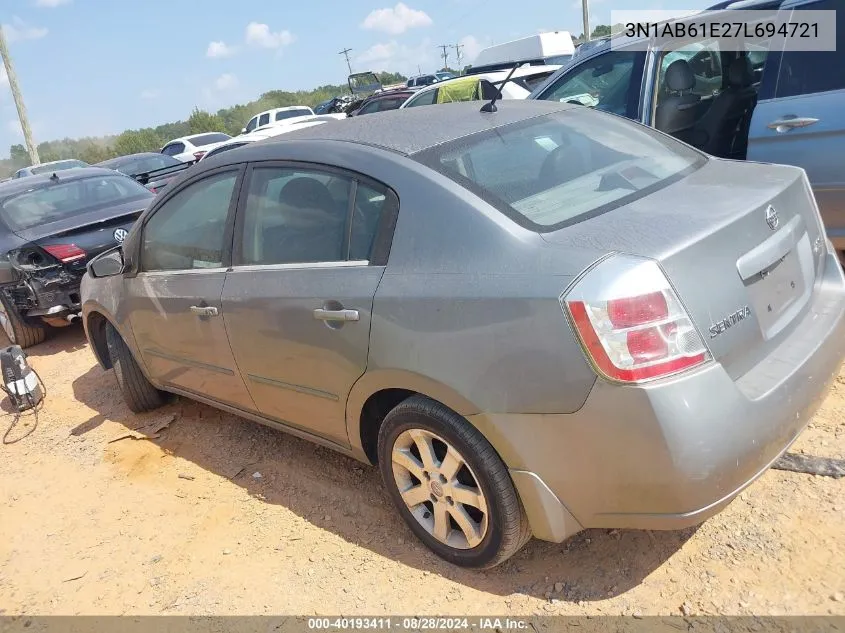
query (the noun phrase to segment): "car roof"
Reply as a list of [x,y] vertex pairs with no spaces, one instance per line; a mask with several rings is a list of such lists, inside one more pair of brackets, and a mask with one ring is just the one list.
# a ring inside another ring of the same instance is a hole
[[[37,188],[41,185],[49,183],[53,173],[48,172],[41,174],[36,174],[23,178],[16,179],[6,182],[0,183],[0,197],[5,197],[13,195]],[[80,167],[72,168],[55,172],[60,182],[77,180],[90,177],[94,177],[98,175],[107,176],[121,176],[111,169],[92,166],[90,167]]]
[[173,139],[167,142],[164,146],[177,142],[191,141],[194,139],[211,134],[224,134],[229,135],[224,132],[217,132],[211,131],[207,132],[189,135]]
[[583,110],[583,106],[547,101],[531,101],[514,99],[500,102],[497,113],[484,113],[479,110],[483,102],[478,101],[443,104],[382,112],[377,116],[364,116],[335,121],[289,132],[277,138],[272,138],[238,149],[237,153],[222,153],[211,165],[216,166],[247,161],[274,159],[279,144],[307,140],[344,142],[379,148],[398,153],[408,155],[470,135],[552,113],[577,108]]
[[129,160],[145,157],[162,156],[162,154],[158,152],[141,152],[139,153],[125,155],[106,160],[95,164],[97,166],[118,165]]

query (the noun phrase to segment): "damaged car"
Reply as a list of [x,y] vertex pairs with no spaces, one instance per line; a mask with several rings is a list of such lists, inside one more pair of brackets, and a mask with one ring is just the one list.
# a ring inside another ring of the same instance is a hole
[[80,311],[80,282],[90,258],[122,242],[135,220],[155,195],[130,177],[108,169],[89,167],[33,176],[0,185],[0,324],[11,342],[25,348],[43,341],[49,327],[63,327],[78,320]]

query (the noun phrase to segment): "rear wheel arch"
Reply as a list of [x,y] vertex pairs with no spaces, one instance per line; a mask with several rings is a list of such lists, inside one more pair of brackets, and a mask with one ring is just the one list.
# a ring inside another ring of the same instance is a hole
[[465,418],[480,411],[478,407],[446,385],[422,375],[401,371],[384,370],[365,373],[354,386],[347,401],[347,431],[353,452],[357,458],[374,465],[378,462],[377,453],[378,434],[385,417],[397,405],[411,396],[418,395],[424,396],[447,407]]

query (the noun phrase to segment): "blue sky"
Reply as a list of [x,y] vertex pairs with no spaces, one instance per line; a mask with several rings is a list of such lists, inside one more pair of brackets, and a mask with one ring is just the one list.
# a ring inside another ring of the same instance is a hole
[[[297,90],[344,82],[348,70],[339,50],[350,47],[353,70],[431,71],[440,65],[438,44],[462,42],[466,64],[482,47],[549,29],[581,32],[580,0],[406,0],[397,4],[395,0],[189,0],[3,0],[0,14],[37,142],[65,137],[98,136],[185,118],[194,106],[211,110],[256,98],[260,93],[273,89]],[[608,23],[611,9],[701,9],[711,3],[706,0],[591,0],[591,24]],[[0,156],[7,157],[9,144],[23,142],[5,74],[0,64]]]

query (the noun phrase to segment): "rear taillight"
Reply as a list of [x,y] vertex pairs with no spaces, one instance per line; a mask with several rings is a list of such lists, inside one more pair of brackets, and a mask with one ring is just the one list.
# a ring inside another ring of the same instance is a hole
[[64,263],[69,263],[86,257],[87,256],[86,252],[74,244],[52,244],[43,247],[46,251],[61,262]]
[[603,261],[587,273],[561,299],[562,306],[567,313],[590,361],[600,374],[613,381],[633,383],[664,377],[706,363],[711,357],[701,337],[662,270],[655,261],[629,256],[615,256]]
[[206,152],[204,151],[198,151],[193,154],[193,155],[196,161],[198,161],[204,156]]

